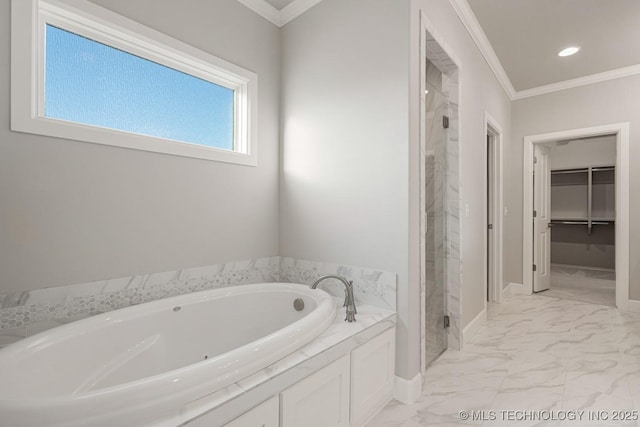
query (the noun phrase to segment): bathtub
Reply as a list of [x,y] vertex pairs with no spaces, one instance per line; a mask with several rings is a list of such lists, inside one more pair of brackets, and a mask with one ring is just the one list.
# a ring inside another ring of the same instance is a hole
[[[182,408],[266,367],[311,341],[331,324],[336,312],[334,300],[323,290],[312,290],[305,285],[276,283],[238,286],[195,293],[138,305],[102,314],[44,332],[0,349],[0,425],[10,427],[110,427],[166,425]],[[299,312],[293,307],[296,299],[304,301],[304,307]]]

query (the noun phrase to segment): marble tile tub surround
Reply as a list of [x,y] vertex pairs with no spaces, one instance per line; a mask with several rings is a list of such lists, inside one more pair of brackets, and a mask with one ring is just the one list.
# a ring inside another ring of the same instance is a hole
[[[318,263],[290,258],[269,257],[257,259],[233,262],[208,266],[134,276],[67,286],[48,288],[26,292],[0,294],[0,347],[49,328],[97,314],[137,304],[188,293],[236,285],[285,281],[309,284],[321,274],[341,274],[354,281],[356,301],[361,304],[368,304],[395,311],[396,274],[380,271],[349,266]],[[336,296],[343,296],[345,292],[334,284],[328,283],[322,287]]]
[[18,335],[21,328],[35,323],[50,322],[65,323],[85,317],[137,304],[193,292],[236,285],[279,281],[279,257],[270,257],[157,273],[147,274],[66,286],[48,288],[25,292],[0,294],[0,330],[14,329]]
[[[287,257],[280,257],[280,281],[310,285],[321,275],[336,274],[353,281],[355,299],[357,304],[368,304],[396,312],[396,293],[397,275],[394,273],[360,267],[318,262]],[[344,286],[336,280],[328,279],[322,283],[319,287],[337,297],[344,297]]]
[[[488,307],[488,319],[461,351],[447,350],[426,372],[422,396],[413,404],[407,406],[392,401],[367,427],[457,426],[470,424],[492,426],[510,425],[515,426],[639,426],[638,421],[616,421],[611,418],[600,422],[592,421],[512,421],[500,419],[500,411],[606,411],[610,418],[613,410],[640,411],[640,313],[621,313],[615,308],[575,301],[550,298],[538,295],[516,295],[506,298],[501,305],[490,303]],[[492,412],[497,414],[497,420],[462,420],[459,412],[464,410]]]

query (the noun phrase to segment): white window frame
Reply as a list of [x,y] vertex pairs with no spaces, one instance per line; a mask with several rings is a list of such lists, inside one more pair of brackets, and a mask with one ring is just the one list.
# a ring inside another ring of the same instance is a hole
[[[257,78],[256,74],[101,7],[84,0],[12,0],[11,81],[11,130],[16,131],[167,154],[255,166],[257,165]],[[44,116],[45,48],[46,23],[227,88],[234,90],[234,151],[167,139],[50,118]]]

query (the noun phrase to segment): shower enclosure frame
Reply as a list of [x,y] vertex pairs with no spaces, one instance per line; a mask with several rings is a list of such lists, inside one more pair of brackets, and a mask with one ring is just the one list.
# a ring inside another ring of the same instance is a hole
[[446,162],[444,195],[445,237],[442,243],[445,257],[444,276],[444,308],[449,320],[449,325],[446,331],[447,347],[460,350],[462,343],[461,318],[461,268],[462,262],[460,250],[460,191],[459,162],[460,142],[459,103],[461,63],[438,33],[422,10],[420,16],[420,152],[420,293],[421,315],[421,372],[424,376],[427,367],[426,354],[427,339],[426,334],[426,312],[427,308],[426,297],[426,234],[427,230],[426,193],[426,97],[425,92],[426,88],[427,60],[437,67],[443,75],[447,76],[448,84],[446,92],[448,110],[449,126],[446,133]]

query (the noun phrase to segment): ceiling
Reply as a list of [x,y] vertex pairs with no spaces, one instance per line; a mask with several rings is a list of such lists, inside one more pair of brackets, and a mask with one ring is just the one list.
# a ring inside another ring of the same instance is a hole
[[[640,0],[449,0],[504,89],[511,99],[518,99],[640,73]],[[237,0],[281,27],[323,0]],[[575,55],[563,58],[556,56],[560,50],[571,45],[581,46],[581,50]]]
[[[589,83],[598,75],[603,80],[617,76],[640,73],[640,1],[636,0],[466,0],[471,11],[494,52],[500,64],[493,64],[494,71],[501,65],[513,89],[512,97],[518,98],[517,94],[529,92],[533,89],[553,85],[557,90],[578,82]],[[582,49],[573,56],[562,58],[556,55],[564,47],[579,45]],[[456,0],[451,2],[463,7],[465,0]],[[461,16],[468,29],[469,23]],[[486,57],[492,53],[483,52]],[[502,86],[509,86],[505,81]],[[457,11],[460,16],[460,6]]]
[[276,9],[281,10],[285,7],[292,3],[293,3],[294,0],[264,0],[267,2]]

